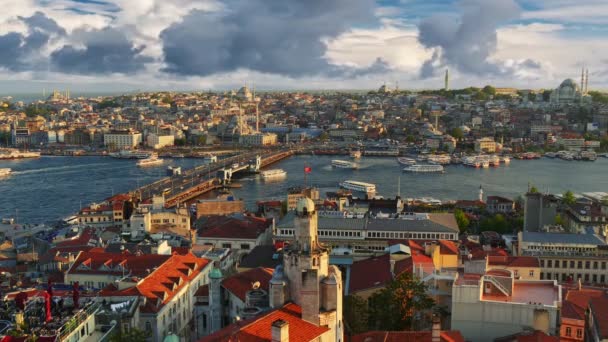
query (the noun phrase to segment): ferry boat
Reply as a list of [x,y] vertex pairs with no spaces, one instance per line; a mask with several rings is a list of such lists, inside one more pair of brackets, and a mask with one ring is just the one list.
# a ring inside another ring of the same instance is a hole
[[375,184],[368,183],[351,180],[345,180],[339,184],[342,188],[350,190],[368,193],[375,193],[376,189],[376,188]]
[[500,165],[500,157],[496,156],[497,155],[493,155],[488,158],[489,164],[491,166],[495,167],[499,167]]
[[433,164],[429,164],[425,165],[423,164],[420,164],[416,165],[412,165],[407,167],[402,170],[406,172],[423,173],[440,173],[444,172],[444,167],[441,165]]
[[351,155],[349,156],[355,159],[360,159],[362,154],[360,150],[351,150],[349,154]]
[[500,160],[502,163],[509,164],[510,162],[511,161],[509,156],[503,156],[499,158],[501,159]]
[[597,158],[597,154],[593,151],[581,151],[580,154],[581,159],[587,161],[595,161]]
[[448,155],[429,155],[427,159],[429,163],[433,164],[437,164],[442,165],[450,164],[451,160],[451,157]]
[[157,158],[159,157],[155,154],[152,154],[149,158],[143,159],[137,162],[137,166],[142,167],[159,165],[163,163],[164,162],[163,159]]
[[349,161],[337,160],[332,160],[331,165],[333,166],[331,167],[350,169],[357,169],[357,165],[354,163]]
[[476,168],[480,168],[481,166],[481,162],[475,157],[465,157],[463,160],[463,165]]
[[114,158],[123,159],[145,159],[150,157],[151,153],[143,151],[131,150],[119,150],[121,151],[111,153],[108,155]]
[[411,158],[403,157],[398,157],[397,160],[401,165],[411,166],[416,164],[416,160]]
[[0,159],[15,159],[34,158],[38,158],[41,156],[40,152],[24,151],[19,151],[18,149],[10,148],[2,148],[4,149],[0,149]]
[[0,168],[0,177],[8,176],[13,171],[9,168]]
[[288,174],[282,169],[272,169],[270,170],[266,170],[261,172],[261,177],[265,180],[276,179],[283,178]]

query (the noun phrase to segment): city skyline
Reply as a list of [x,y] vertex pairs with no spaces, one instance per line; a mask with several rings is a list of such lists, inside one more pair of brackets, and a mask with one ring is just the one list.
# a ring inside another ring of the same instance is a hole
[[457,88],[490,84],[500,87],[538,88],[553,89],[565,78],[578,80],[582,66],[590,69],[590,90],[607,88],[608,61],[603,58],[608,49],[604,43],[608,6],[600,0],[571,1],[521,0],[517,1],[443,0],[426,1],[408,0],[372,0],[313,2],[284,1],[280,5],[259,1],[180,0],[175,2],[147,1],[54,0],[11,1],[1,15],[0,44],[5,49],[0,55],[0,94],[35,93],[56,88],[96,92],[103,91],[232,89],[244,84],[253,84],[260,89],[375,89],[383,83],[409,89],[442,88],[445,68],[450,69],[450,87]]

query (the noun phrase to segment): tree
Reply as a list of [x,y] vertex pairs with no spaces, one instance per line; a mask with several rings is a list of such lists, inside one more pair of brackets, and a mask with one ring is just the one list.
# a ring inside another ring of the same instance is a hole
[[456,127],[451,130],[451,136],[458,140],[462,140],[464,136],[464,134],[463,130],[459,127]]
[[560,214],[557,214],[554,221],[555,225],[564,226],[564,222],[563,219]]
[[470,223],[469,219],[467,217],[464,212],[460,209],[456,209],[454,212],[454,215],[456,219],[460,232],[465,232],[468,227]]
[[510,232],[510,224],[502,214],[497,214],[492,217],[489,217],[482,220],[479,225],[481,231],[495,231],[499,233],[506,233]]
[[167,104],[171,104],[173,102],[173,98],[172,100],[171,96],[167,95],[165,96],[161,99],[161,101],[162,103]]
[[492,96],[496,95],[496,89],[493,87],[489,85],[486,85],[482,90],[482,92],[488,95],[492,95]]
[[348,328],[350,333],[357,334],[364,332],[368,330],[369,318],[369,314],[366,301],[360,297],[355,295],[350,295],[345,298],[344,303],[344,316],[345,324]]
[[569,205],[576,203],[576,198],[572,192],[573,191],[567,190],[562,196],[562,200],[564,204]]
[[550,98],[552,91],[550,90],[545,90],[542,95],[543,99],[544,102],[548,102],[550,99]]
[[149,337],[151,337],[151,333],[148,331],[140,330],[136,328],[132,328],[127,332],[123,332],[119,330],[119,331],[110,337],[110,342],[146,342]]
[[404,272],[392,281],[384,288],[370,297],[370,315],[369,320],[371,329],[392,331],[401,330],[414,330],[414,321],[423,319],[424,311],[432,308],[435,303],[433,299],[426,294],[427,286],[410,272]]
[[529,190],[529,193],[539,193],[538,189],[534,186],[531,186]]
[[319,136],[319,140],[323,141],[327,141],[329,139],[329,135],[326,131],[322,132]]

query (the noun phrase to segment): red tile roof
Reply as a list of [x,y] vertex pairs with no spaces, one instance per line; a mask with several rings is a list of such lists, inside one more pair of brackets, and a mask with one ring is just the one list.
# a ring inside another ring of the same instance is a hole
[[[355,262],[351,265],[349,285],[349,293],[353,293],[365,290],[384,286],[392,280],[393,276],[390,271],[390,254],[384,254],[384,255]],[[406,258],[395,262],[395,277],[405,272],[412,272],[412,258],[408,257]]]
[[531,268],[536,267],[540,267],[540,262],[537,257],[529,256],[488,256],[487,260],[487,264],[490,266],[520,267],[526,267]]
[[240,299],[245,303],[247,291],[251,290],[253,282],[260,281],[260,289],[268,289],[270,280],[272,279],[273,270],[269,268],[256,268],[232,275],[222,281],[222,286]]
[[597,325],[599,333],[599,339],[603,340],[608,338],[608,297],[604,296],[593,300],[590,303],[590,310],[592,311],[595,318],[594,320],[594,324]]
[[64,247],[55,247],[50,249],[40,257],[39,261],[42,265],[53,261],[63,261],[68,262],[67,258],[69,254],[76,256],[79,252],[84,251],[89,251],[95,247],[89,246],[66,246]]
[[274,310],[252,319],[232,324],[208,336],[202,338],[199,342],[227,342],[231,341],[248,342],[267,342],[271,341],[271,329],[272,323],[279,319],[289,323],[289,342],[309,342],[316,339],[330,330],[326,327],[318,326],[306,321],[301,318],[302,312],[301,307],[293,303],[289,303],[279,309]]
[[[350,342],[425,342],[432,342],[432,331],[371,331],[365,333],[359,334],[351,337]],[[465,340],[459,331],[442,331],[440,337],[442,342],[464,342]]]
[[[197,276],[206,267],[210,264],[210,260],[197,257],[190,253],[185,255],[174,254],[170,256],[158,267],[151,273],[132,287],[123,290],[115,291],[108,288],[99,293],[102,296],[131,296],[138,295],[146,298],[146,304],[141,308],[141,312],[152,313],[158,312],[163,306],[172,300],[173,296]],[[139,258],[147,256],[139,256]]]
[[562,317],[567,318],[581,320],[585,320],[585,312],[587,309],[590,301],[606,296],[603,290],[589,289],[584,288],[580,289],[570,289],[564,297],[563,304],[563,310],[561,314]]
[[[69,274],[106,274],[115,275],[130,274],[131,276],[144,277],[156,267],[160,266],[168,260],[172,256],[168,255],[162,255],[152,254],[139,256],[131,254],[121,254],[101,252],[86,252],[82,251],[68,271]],[[122,263],[125,269],[124,271],[115,267]],[[79,266],[84,264],[87,269],[78,269]],[[101,268],[105,265],[107,267]]]
[[240,239],[255,239],[267,229],[272,224],[272,220],[268,219],[251,216],[232,215],[230,216],[214,216],[208,217],[198,231],[198,236],[204,238],[217,238]]
[[537,330],[533,332],[524,332],[495,339],[494,342],[514,342],[512,341],[519,342],[558,342],[560,341],[559,337],[555,336],[551,336],[541,331]]
[[439,241],[440,247],[440,253],[443,255],[458,255],[459,253],[458,248],[454,242],[446,240],[441,240]]

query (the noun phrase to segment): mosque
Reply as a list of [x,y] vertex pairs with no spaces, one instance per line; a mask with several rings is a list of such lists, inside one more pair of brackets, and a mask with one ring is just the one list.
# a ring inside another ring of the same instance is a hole
[[580,86],[572,79],[567,79],[562,82],[559,87],[552,91],[550,97],[550,102],[560,105],[566,104],[579,103],[583,104],[591,102],[591,97],[588,93],[588,70],[583,69]]

